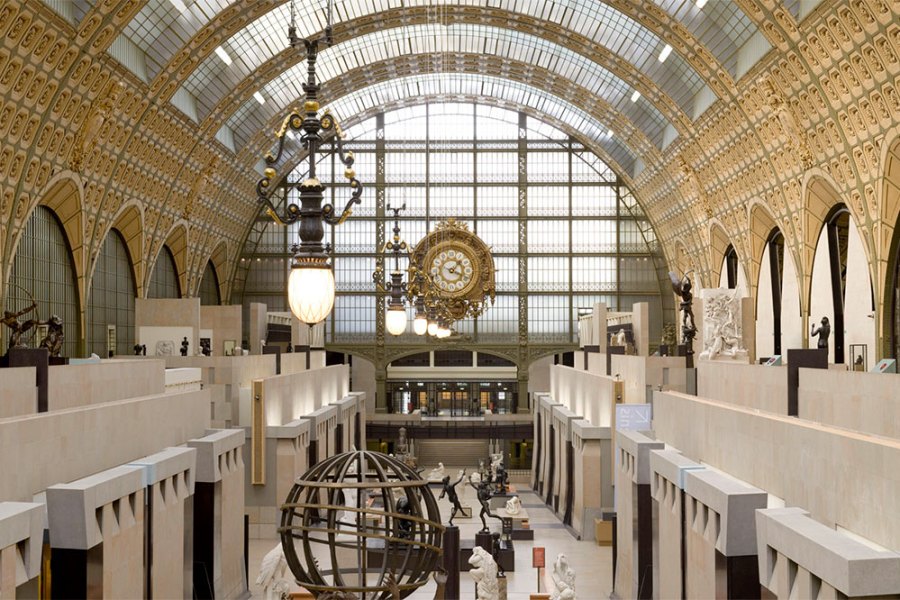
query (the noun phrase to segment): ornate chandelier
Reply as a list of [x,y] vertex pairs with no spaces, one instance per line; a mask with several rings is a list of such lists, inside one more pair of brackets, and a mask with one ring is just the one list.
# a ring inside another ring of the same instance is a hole
[[[330,245],[323,245],[324,224],[340,225],[352,214],[351,205],[360,203],[363,187],[355,175],[353,152],[344,152],[342,141],[343,133],[336,119],[327,110],[320,119],[317,96],[320,88],[316,78],[316,63],[319,39],[301,40],[305,48],[308,69],[307,81],[302,85],[305,95],[302,113],[295,109],[285,117],[276,135],[278,145],[276,154],[267,153],[265,160],[268,166],[256,187],[258,199],[266,208],[266,213],[277,223],[287,225],[299,221],[298,233],[301,243],[292,245],[291,250],[293,255],[288,283],[288,300],[293,314],[302,322],[312,325],[325,319],[333,308],[335,287],[333,270],[329,261]],[[289,131],[298,132],[303,148],[307,151],[308,175],[303,181],[289,182],[286,177],[282,184],[286,195],[293,189],[299,190],[300,204],[290,203],[281,215],[272,201],[276,172],[273,166],[281,159],[285,144],[285,136]],[[324,135],[333,132],[341,163],[345,166],[344,176],[349,182],[352,190],[350,198],[339,215],[331,203],[322,204],[325,188],[316,176],[316,166]],[[292,0],[290,25],[288,31],[290,47],[296,49],[301,42],[296,33],[294,6]],[[329,2],[327,24],[323,41],[329,46],[332,42],[332,2]]]
[[391,335],[400,336],[406,331],[407,319],[404,297],[407,292],[407,284],[402,281],[403,274],[400,269],[400,258],[407,250],[407,243],[400,238],[399,213],[407,207],[405,203],[399,208],[391,208],[389,204],[386,209],[394,213],[394,223],[392,240],[386,243],[380,251],[386,255],[391,252],[394,262],[390,284],[386,286],[383,259],[379,258],[378,263],[373,274],[373,279],[379,291],[389,294],[388,304],[385,319],[385,327]]

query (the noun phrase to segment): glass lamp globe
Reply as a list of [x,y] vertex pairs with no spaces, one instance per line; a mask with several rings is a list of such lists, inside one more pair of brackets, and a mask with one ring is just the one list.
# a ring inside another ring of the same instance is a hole
[[399,336],[405,332],[407,323],[407,317],[405,308],[401,305],[399,306],[391,306],[386,312],[385,326],[388,332],[392,335]]
[[452,334],[451,333],[450,329],[446,327],[440,327],[438,330],[437,336],[439,339],[443,339],[448,337]]
[[288,298],[291,311],[301,322],[312,325],[324,320],[333,308],[335,293],[335,284],[333,272],[330,267],[296,267],[291,269],[288,282]]
[[416,335],[423,335],[426,333],[428,326],[428,322],[427,318],[423,315],[417,315],[413,323],[413,328]]
[[437,336],[439,327],[435,321],[430,321],[427,325],[427,333],[432,336]]

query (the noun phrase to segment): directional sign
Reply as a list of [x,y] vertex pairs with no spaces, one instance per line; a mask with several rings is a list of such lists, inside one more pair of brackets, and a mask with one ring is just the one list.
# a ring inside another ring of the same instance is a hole
[[616,428],[623,430],[647,430],[651,429],[652,415],[652,406],[649,404],[616,404]]

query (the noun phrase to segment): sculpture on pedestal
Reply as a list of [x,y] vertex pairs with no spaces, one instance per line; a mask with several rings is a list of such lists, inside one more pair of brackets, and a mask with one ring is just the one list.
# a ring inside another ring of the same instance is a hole
[[817,328],[812,324],[811,335],[813,337],[818,337],[817,344],[817,349],[825,349],[827,353],[829,346],[829,339],[831,328],[829,320],[827,316],[821,318],[820,326]]
[[440,480],[444,478],[445,474],[445,468],[442,462],[439,462],[437,467],[433,469],[430,473],[428,477],[429,480]]
[[496,492],[499,494],[503,494],[507,493],[508,489],[508,474],[502,464],[502,463],[497,466],[494,482],[496,486]]
[[287,597],[287,593],[289,590],[289,581],[284,578],[288,565],[283,550],[282,545],[278,544],[270,551],[265,556],[262,561],[257,579],[256,580],[256,585],[262,588],[265,596],[266,600],[280,600]]
[[575,600],[575,571],[569,566],[567,558],[564,554],[559,554],[553,564],[551,575],[553,585],[550,590],[550,594],[551,600]]
[[480,600],[499,600],[499,586],[497,581],[498,569],[496,562],[490,553],[480,546],[476,546],[473,550],[472,555],[468,561],[472,568],[469,572],[476,584],[477,592],[477,598]]
[[146,345],[144,344],[135,344],[133,347],[134,355],[137,356],[142,356],[140,355],[146,356]]
[[693,368],[693,340],[696,335],[696,329],[692,307],[693,294],[691,293],[692,285],[689,275],[692,271],[687,271],[680,280],[674,272],[669,272],[673,290],[681,299],[679,306],[682,314],[682,338],[681,342],[686,346],[686,352],[688,359],[688,367]]
[[182,357],[183,356],[187,356],[189,346],[189,342],[186,336],[182,339],[180,351]]
[[737,297],[738,289],[717,288],[719,289],[702,289],[704,326],[703,349],[700,355],[701,359],[715,360],[722,357],[735,358],[747,358],[747,351],[743,348],[742,333],[742,320],[741,299]]
[[200,341],[201,354],[207,357],[211,355],[211,342],[209,338],[201,338]]
[[505,508],[507,513],[511,515],[517,515],[521,510],[521,502],[518,496],[513,496],[511,499],[507,500]]
[[449,526],[453,526],[453,521],[458,511],[462,511],[462,506],[460,502],[455,488],[462,480],[465,476],[465,470],[463,470],[459,478],[451,485],[449,476],[444,476],[442,480],[443,486],[443,490],[438,499],[438,500],[442,499],[446,495],[451,505],[451,514],[448,523]]
[[481,505],[481,510],[479,516],[483,525],[481,532],[482,533],[490,532],[486,521],[486,516],[500,520],[500,517],[493,513],[491,511],[489,503],[492,496],[490,488],[490,483],[486,481],[482,481],[480,485],[476,487],[470,483],[476,490],[478,500]]
[[33,301],[31,305],[17,312],[5,311],[2,319],[2,323],[11,329],[10,334],[8,348],[25,348],[26,346],[22,339],[24,334],[35,326],[39,322],[33,318],[20,323],[19,318],[31,312],[37,308],[37,303]]
[[48,330],[46,335],[41,341],[39,347],[46,348],[49,352],[49,356],[58,358],[65,338],[62,320],[58,315],[52,315],[48,321],[40,324],[48,325]]
[[616,345],[619,346],[624,347],[627,345],[626,334],[624,329],[620,329],[616,335]]

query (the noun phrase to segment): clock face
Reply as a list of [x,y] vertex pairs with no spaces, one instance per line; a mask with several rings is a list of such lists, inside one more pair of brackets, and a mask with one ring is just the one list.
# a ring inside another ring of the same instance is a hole
[[459,244],[445,243],[434,248],[429,254],[427,265],[428,272],[434,284],[444,295],[452,297],[465,294],[471,290],[479,275],[479,268],[474,253],[464,246]]

